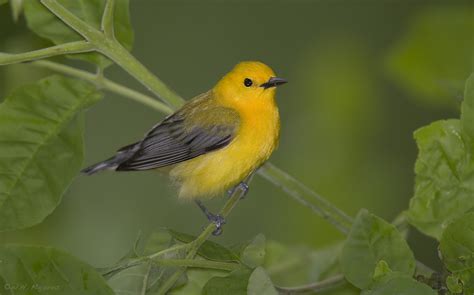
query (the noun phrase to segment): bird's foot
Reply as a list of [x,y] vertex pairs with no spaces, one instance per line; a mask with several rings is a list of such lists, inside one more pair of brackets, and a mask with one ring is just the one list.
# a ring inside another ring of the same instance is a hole
[[212,235],[217,236],[221,235],[223,231],[223,226],[226,222],[225,218],[218,214],[214,214],[210,213],[207,217],[208,217],[208,220],[215,224],[216,229],[212,232]]
[[248,184],[242,181],[232,188],[228,190],[228,196],[231,197],[236,191],[238,189],[242,190],[243,193],[242,194],[241,199],[244,199],[247,194],[249,190],[249,188]]
[[218,214],[214,214],[207,209],[203,204],[201,201],[197,200],[195,202],[202,211],[206,216],[208,220],[215,224],[216,229],[211,233],[215,236],[221,235],[223,231],[222,227],[226,222],[225,218]]

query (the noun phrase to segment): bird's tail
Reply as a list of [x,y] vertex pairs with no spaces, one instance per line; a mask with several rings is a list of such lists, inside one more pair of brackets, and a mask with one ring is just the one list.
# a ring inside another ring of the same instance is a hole
[[104,170],[115,170],[123,163],[131,158],[135,153],[139,147],[140,142],[123,147],[119,150],[115,156],[108,159],[104,161],[100,162],[88,167],[81,170],[81,173],[88,175],[91,175]]
[[111,158],[106,160],[95,164],[81,170],[81,173],[88,175],[91,175],[104,170],[115,170],[121,162],[122,161],[117,161],[117,157],[113,157]]

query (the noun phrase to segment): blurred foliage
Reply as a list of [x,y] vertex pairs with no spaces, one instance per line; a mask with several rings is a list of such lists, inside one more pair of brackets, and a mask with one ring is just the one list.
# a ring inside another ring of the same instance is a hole
[[406,90],[413,93],[413,97],[417,99],[420,103],[437,107],[450,106],[457,106],[462,99],[464,81],[471,71],[474,64],[474,19],[471,2],[470,10],[468,6],[457,5],[436,7],[431,7],[420,13],[405,36],[396,42],[390,52],[387,59],[387,70]]

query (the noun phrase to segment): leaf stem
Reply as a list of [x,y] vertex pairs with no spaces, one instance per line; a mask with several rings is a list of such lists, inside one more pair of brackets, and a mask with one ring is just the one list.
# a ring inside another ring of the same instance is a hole
[[176,251],[190,248],[190,244],[179,244],[174,246],[163,250],[152,254],[147,256],[146,258],[149,259],[155,259],[158,257],[168,253]]
[[354,220],[342,211],[297,180],[282,170],[270,163],[267,163],[258,170],[258,171],[261,176],[276,186],[282,189],[300,203],[305,206],[310,208],[317,214],[333,225],[340,231],[346,235],[349,231]]
[[320,292],[335,288],[346,283],[343,274],[339,274],[322,281],[305,285],[293,287],[284,287],[274,286],[281,294],[293,294],[297,293],[316,292]]
[[151,260],[157,260],[159,257],[174,251],[182,250],[190,248],[190,244],[178,244],[166,249],[157,252],[147,256],[135,258],[136,259],[130,259],[118,264],[113,267],[107,268],[102,273],[103,276],[108,276],[122,270],[138,265]]
[[204,268],[231,271],[238,269],[241,266],[237,263],[224,262],[196,259],[153,259],[153,262],[159,265],[166,266],[178,266],[196,268]]
[[100,52],[112,60],[143,85],[163,101],[175,109],[176,109],[183,105],[185,101],[173,91],[163,82],[160,80],[132,55],[117,41],[113,41],[111,42],[104,42],[96,43],[99,52]]
[[110,80],[104,77],[101,77],[86,71],[78,69],[65,65],[49,61],[36,61],[31,63],[31,65],[52,70],[61,73],[78,78],[91,82],[104,89],[116,94],[129,98],[166,114],[172,113],[172,109],[163,103],[151,97],[134,90],[121,85]]
[[189,268],[205,268],[223,270],[228,271],[232,271],[237,269],[241,267],[239,263],[235,263],[215,261],[200,259],[187,258],[185,259],[178,259],[156,258],[156,255],[153,259],[149,256],[147,256],[134,259],[132,259],[111,269],[107,269],[107,271],[102,273],[103,277],[108,277],[112,276],[118,272],[151,261],[157,265],[166,266],[191,267]]
[[95,51],[95,47],[90,43],[86,41],[76,41],[63,44],[41,49],[27,52],[14,54],[0,53],[0,65],[5,65],[24,62],[46,58],[55,56],[59,55],[79,53]]
[[114,18],[115,4],[115,0],[107,0],[103,15],[101,24],[101,28],[107,38],[111,39],[115,39],[114,30]]

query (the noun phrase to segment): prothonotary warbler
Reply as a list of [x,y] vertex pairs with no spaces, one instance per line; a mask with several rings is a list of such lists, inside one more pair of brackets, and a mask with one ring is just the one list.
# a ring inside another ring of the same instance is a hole
[[216,224],[215,234],[219,234],[224,221],[222,217],[210,213],[199,200],[213,197],[239,186],[246,191],[248,187],[244,180],[263,164],[270,156],[278,144],[280,125],[279,111],[275,101],[275,92],[276,86],[286,83],[286,79],[278,78],[270,67],[260,62],[249,61],[239,63],[210,90],[191,99],[178,110],[153,127],[142,140],[119,149],[114,157],[86,168],[82,172],[90,175],[102,170],[137,171],[155,169],[170,166],[170,178],[177,184],[180,199],[195,200],[208,218]]

